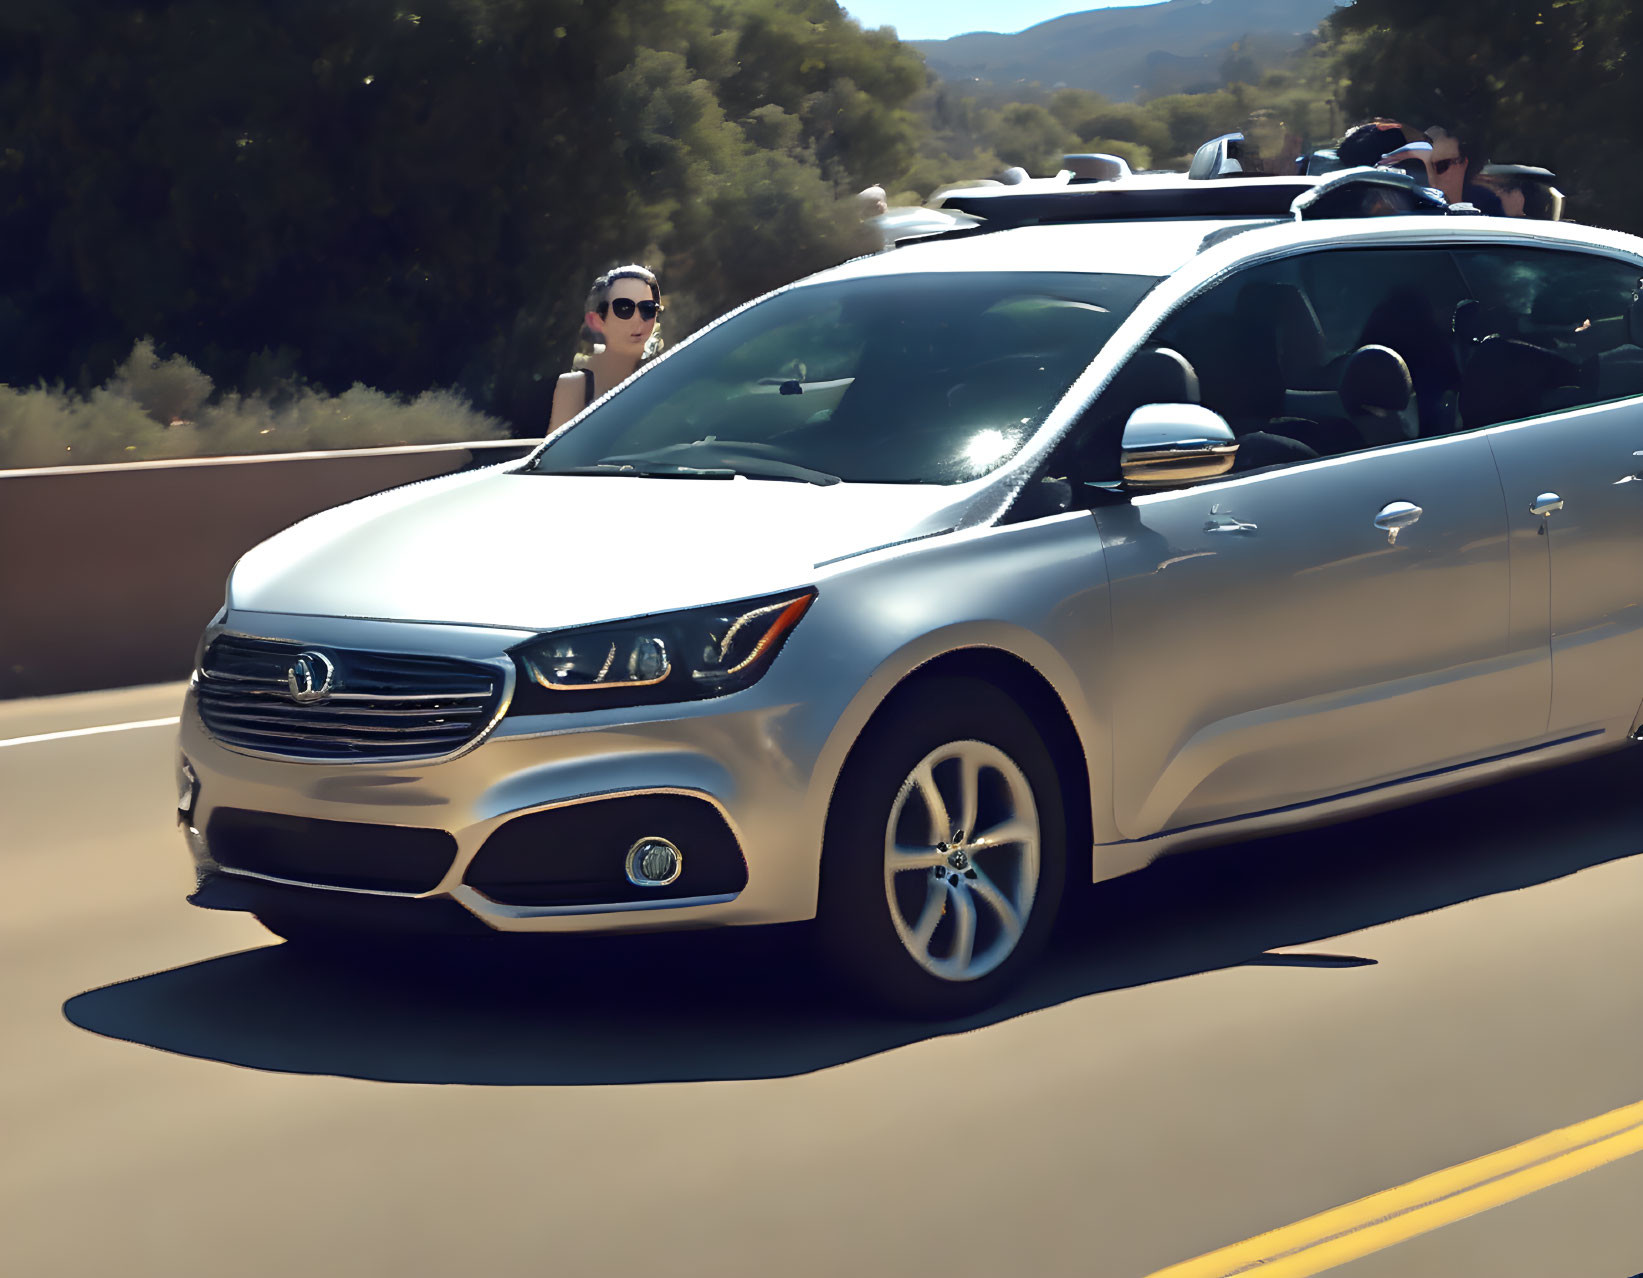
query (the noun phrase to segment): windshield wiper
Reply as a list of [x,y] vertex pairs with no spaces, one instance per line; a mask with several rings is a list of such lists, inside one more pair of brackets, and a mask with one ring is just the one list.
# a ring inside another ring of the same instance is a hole
[[769,458],[732,455],[724,459],[734,467],[736,473],[751,478],[804,482],[820,486],[830,486],[842,482],[839,476],[795,463]]
[[573,466],[556,469],[537,468],[535,473],[547,475],[606,475],[653,478],[712,479],[733,479],[738,472],[728,467],[697,467],[667,463],[653,463],[645,466],[626,463],[602,462],[593,464]]
[[678,463],[659,463],[656,459],[665,455],[687,454],[701,457],[715,472],[722,467],[749,478],[795,481],[829,487],[842,481],[839,476],[767,454],[776,451],[774,446],[750,442],[702,440],[666,446],[648,452],[608,457],[599,466],[625,466],[646,467],[661,464],[672,466]]

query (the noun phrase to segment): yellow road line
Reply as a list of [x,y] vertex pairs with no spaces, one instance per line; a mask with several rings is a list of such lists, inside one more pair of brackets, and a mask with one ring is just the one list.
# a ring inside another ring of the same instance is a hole
[[1263,1278],[1304,1278],[1497,1206],[1643,1150],[1643,1102],[1638,1102],[1372,1195],[1156,1272],[1148,1278],[1225,1278],[1252,1272]]

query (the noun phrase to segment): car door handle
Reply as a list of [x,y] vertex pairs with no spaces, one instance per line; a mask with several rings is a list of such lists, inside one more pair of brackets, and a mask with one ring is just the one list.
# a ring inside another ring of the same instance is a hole
[[1207,533],[1220,533],[1243,534],[1252,533],[1259,530],[1256,523],[1241,521],[1230,516],[1218,519],[1213,518],[1205,523],[1203,531]]
[[1423,513],[1423,509],[1417,505],[1404,501],[1396,501],[1388,504],[1381,509],[1374,518],[1373,523],[1375,527],[1388,533],[1388,544],[1395,545],[1400,531],[1418,521]]
[[1540,494],[1530,508],[1531,513],[1543,518],[1563,508],[1563,500],[1558,494],[1548,492]]

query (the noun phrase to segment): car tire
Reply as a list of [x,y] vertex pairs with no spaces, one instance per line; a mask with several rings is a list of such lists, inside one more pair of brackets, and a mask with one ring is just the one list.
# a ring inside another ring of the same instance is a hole
[[927,1019],[962,1017],[991,1005],[1033,964],[1050,936],[1065,886],[1065,821],[1055,763],[1024,709],[994,684],[971,678],[943,677],[921,681],[893,696],[852,751],[834,791],[824,841],[816,934],[825,963],[849,986],[891,1014]]

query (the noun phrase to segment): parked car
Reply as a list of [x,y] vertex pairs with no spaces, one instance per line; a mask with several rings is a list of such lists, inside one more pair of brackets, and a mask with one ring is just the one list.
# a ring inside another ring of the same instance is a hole
[[1106,880],[1180,849],[1327,822],[1617,747],[1639,734],[1643,681],[1643,240],[1582,226],[1451,214],[1402,175],[1354,171],[1322,178],[1156,179],[953,193],[946,204],[982,222],[826,270],[727,315],[595,402],[525,460],[398,488],[306,519],[245,555],[202,642],[180,729],[179,816],[200,872],[197,905],[249,911],[293,940],[389,927],[515,933],[707,928],[812,921],[822,953],[869,998],[904,1015],[955,1016],[991,1003],[1040,953],[1069,879]]

